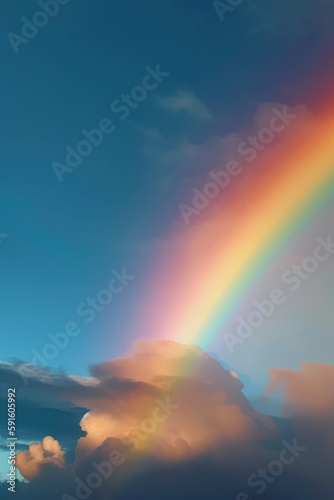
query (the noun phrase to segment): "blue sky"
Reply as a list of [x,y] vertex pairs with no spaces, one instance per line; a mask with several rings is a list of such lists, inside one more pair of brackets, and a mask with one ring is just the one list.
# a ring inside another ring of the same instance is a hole
[[[179,215],[178,204],[186,200],[192,187],[201,185],[224,147],[224,136],[251,128],[260,103],[277,102],[293,106],[309,103],[314,96],[314,80],[319,88],[318,75],[312,69],[319,62],[324,68],[332,64],[334,15],[333,0],[244,0],[221,20],[210,0],[128,1],[90,0],[70,0],[31,38],[13,48],[13,36],[22,35],[22,26],[34,17],[44,0],[19,0],[3,3],[0,13],[1,53],[6,72],[0,84],[2,98],[0,218],[0,328],[3,340],[0,350],[2,389],[18,379],[17,366],[6,363],[15,360],[32,363],[50,341],[49,334],[80,329],[46,366],[62,373],[58,376],[35,371],[29,388],[21,386],[18,420],[21,447],[50,434],[74,457],[76,442],[84,433],[78,424],[86,408],[92,408],[90,381],[65,375],[87,376],[90,367],[128,352],[137,336],[134,321],[147,287],[147,279],[160,241],[167,237]],[[246,383],[245,395],[253,397],[261,392],[273,367],[297,369],[305,362],[333,363],[333,259],[329,259],[252,337],[233,354],[228,353],[221,337],[217,337],[207,351],[223,360],[224,367],[235,369]],[[282,274],[297,261],[312,254],[316,238],[334,234],[333,196],[305,229],[298,234],[256,284],[238,310],[241,315],[249,314],[254,299],[264,300],[273,289],[282,285]],[[74,149],[83,138],[82,129],[93,130],[107,117],[116,128],[70,173],[65,173],[60,183],[51,164],[65,161],[67,145]],[[110,107],[114,101],[131,92],[158,65],[168,76],[123,120]],[[117,278],[114,287],[125,286],[121,293],[115,294],[111,303],[88,324],[76,311],[87,297],[93,297],[119,274],[131,275],[126,286]],[[7,452],[0,448],[0,474],[7,470]],[[291,494],[289,475],[282,490]],[[234,333],[235,317],[225,328]],[[319,392],[325,402],[332,389]],[[310,449],[313,454],[313,430],[310,426]],[[149,386],[139,375],[140,390]],[[163,365],[164,355],[159,355],[155,366]],[[8,402],[0,398],[2,415]],[[191,471],[191,481],[203,474]],[[318,384],[326,386],[327,372]],[[125,369],[125,373],[133,361],[136,374],[136,355]],[[106,404],[111,404],[111,395],[106,392]],[[139,361],[138,371],[146,372]]]
[[[243,2],[221,22],[211,3],[202,1],[134,2],[125,1],[111,3],[105,0],[74,2],[61,6],[57,15],[15,54],[8,38],[3,48],[6,67],[6,78],[1,85],[6,96],[2,112],[4,117],[1,187],[2,220],[0,231],[9,235],[0,245],[1,301],[3,310],[0,325],[8,340],[2,348],[1,357],[31,361],[33,350],[44,346],[49,332],[61,331],[68,322],[76,319],[75,310],[80,302],[105,286],[112,270],[125,269],[137,279],[79,335],[59,357],[49,364],[54,367],[63,366],[75,373],[85,373],[88,365],[120,353],[129,348],[136,334],[127,330],[132,308],[142,293],[145,273],[150,263],[149,242],[166,234],[170,224],[178,215],[178,204],[183,195],[180,180],[188,175],[182,161],[169,161],[165,158],[183,139],[198,145],[214,134],[223,135],[238,129],[251,120],[259,103],[273,100],[295,104],[302,96],[297,95],[296,88],[327,35],[296,28],[302,20],[291,11],[285,33],[275,30],[275,15],[267,10],[266,19],[248,2]],[[81,130],[95,128],[104,116],[115,120],[116,128],[77,168],[59,183],[51,166],[52,161],[64,161],[66,145],[74,146],[82,139]],[[123,121],[110,111],[110,103],[142,82],[148,65],[155,68],[158,63],[169,76]],[[176,114],[163,108],[160,100],[181,91],[190,92],[213,117],[205,120],[185,112]],[[39,8],[36,1],[10,3],[5,18],[1,15],[1,31],[4,37],[10,31],[20,34],[23,15],[30,19]],[[158,148],[152,136],[158,132],[163,138]],[[309,22],[308,10],[304,9],[305,23]],[[271,26],[270,37],[265,29],[270,20]],[[278,15],[284,15],[285,3]]]

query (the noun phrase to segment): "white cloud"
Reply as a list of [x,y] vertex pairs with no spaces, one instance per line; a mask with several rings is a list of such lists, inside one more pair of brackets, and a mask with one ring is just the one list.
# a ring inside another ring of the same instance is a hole
[[211,112],[207,106],[201,102],[193,92],[189,90],[185,91],[181,91],[179,90],[173,95],[161,97],[158,97],[158,102],[161,107],[174,113],[184,112],[188,114],[192,117],[201,120],[211,120],[213,116]]

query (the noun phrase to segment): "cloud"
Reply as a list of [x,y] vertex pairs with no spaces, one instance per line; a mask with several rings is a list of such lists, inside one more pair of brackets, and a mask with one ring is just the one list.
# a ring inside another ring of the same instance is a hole
[[[154,163],[160,167],[157,172],[161,177],[168,174],[174,178],[174,187],[185,186],[190,189],[202,183],[204,178],[212,169],[217,171],[222,169],[230,160],[236,160],[247,167],[246,157],[239,153],[238,148],[242,142],[250,137],[258,134],[260,130],[267,127],[273,117],[273,110],[287,110],[295,114],[296,118],[289,126],[289,136],[293,135],[295,131],[312,118],[312,114],[304,105],[288,106],[279,102],[265,102],[258,105],[251,122],[239,129],[223,135],[219,135],[216,130],[208,135],[204,135],[201,140],[195,140],[190,137],[177,137],[172,143],[167,140],[150,140],[144,149],[146,154]],[[287,139],[287,132],[275,134],[274,142],[267,149],[272,150]]]
[[135,124],[134,123],[134,127],[144,136],[150,140],[154,142],[161,142],[163,138],[161,132],[155,127],[146,127],[141,125]]
[[304,434],[316,437],[317,441],[332,454],[334,453],[334,431],[333,427],[334,417],[334,366],[332,365],[317,363],[304,363],[298,371],[283,369],[274,369],[270,372],[271,380],[265,391],[266,395],[272,396],[280,393],[282,400],[282,406],[284,414],[298,424]]
[[[160,431],[154,436],[156,455],[165,458],[195,455],[204,450],[214,448],[224,442],[245,443],[275,429],[269,419],[263,418],[253,410],[241,391],[243,386],[235,374],[226,370],[197,346],[186,346],[170,341],[141,341],[136,343],[133,352],[126,357],[109,361],[91,368],[92,373],[108,393],[113,383],[134,384],[131,391],[122,390],[101,398],[96,398],[92,404],[88,399],[81,402],[88,406],[94,407],[80,424],[87,435],[79,440],[78,453],[83,455],[103,444],[104,440],[111,437],[127,443],[129,447],[144,450],[150,450],[150,440],[143,438],[139,439],[145,420],[154,418],[159,406],[162,420],[164,410],[168,418],[158,426]],[[184,371],[186,366],[193,367],[191,374]],[[178,410],[168,412],[169,406]]]
[[[306,386],[313,392],[320,387],[319,400],[314,409],[321,408],[322,422],[311,418],[313,427],[307,426],[300,418],[274,419],[255,411],[242,392],[243,386],[235,372],[228,370],[197,346],[180,344],[172,341],[144,340],[136,342],[130,354],[91,367],[91,377],[81,378],[64,374],[32,370],[29,385],[25,387],[18,376],[16,382],[23,399],[28,403],[41,404],[45,396],[50,412],[52,399],[57,412],[62,404],[67,408],[82,406],[88,410],[80,422],[81,434],[75,447],[75,461],[66,463],[62,439],[55,439],[48,434],[41,442],[30,445],[28,450],[17,454],[17,465],[23,476],[29,480],[28,484],[18,483],[17,499],[60,498],[66,493],[75,498],[77,485],[82,481],[87,485],[87,479],[101,463],[105,464],[116,453],[119,463],[110,476],[101,478],[101,485],[90,498],[129,500],[137,496],[149,499],[159,497],[166,500],[173,494],[167,485],[172,484],[185,500],[196,497],[196,492],[205,490],[211,500],[224,496],[235,499],[247,482],[250,474],[276,458],[284,440],[291,442],[297,437],[298,444],[307,448],[302,457],[284,473],[270,493],[270,500],[279,500],[291,495],[298,500],[313,500],[318,494],[324,499],[331,487],[330,482],[332,463],[327,455],[319,455],[319,430],[326,414],[331,415],[332,381],[332,367],[321,365],[307,368],[305,375],[287,371],[274,371],[270,390],[274,391],[281,380],[289,382],[289,397],[293,402],[299,396],[301,401],[300,412],[304,417],[310,413],[312,396],[307,396]],[[3,374],[14,379],[19,366],[0,366],[0,380],[4,380]],[[41,412],[39,421],[44,429],[49,415]],[[160,489],[165,481],[167,488]]]
[[[58,374],[46,376],[43,371],[30,380],[29,389],[32,394],[41,392],[40,399],[47,395],[59,401],[66,401],[77,407],[87,408],[88,412],[81,422],[81,428],[85,435],[78,440],[77,457],[81,459],[98,447],[107,439],[111,438],[125,441],[129,447],[144,450],[150,450],[150,440],[137,438],[146,421],[158,415],[159,430],[154,437],[156,443],[155,452],[157,456],[168,458],[194,455],[221,446],[221,443],[248,443],[275,432],[275,427],[270,420],[254,411],[242,392],[243,385],[235,374],[225,369],[197,346],[188,346],[169,341],[140,341],[135,344],[134,349],[128,356],[116,359],[91,367],[92,378],[88,380]],[[185,370],[185,367],[191,367],[191,371]]]
[[[282,388],[284,396],[284,409],[289,415],[300,414],[316,416],[325,415],[334,415],[334,366],[320,363],[306,363],[301,366],[299,371],[288,370],[284,369],[273,369],[270,373],[271,377],[271,381],[267,387],[267,392],[272,392]],[[331,393],[333,397],[328,397]]]
[[210,120],[214,117],[211,112],[207,106],[201,102],[193,92],[189,90],[183,91],[179,90],[173,95],[161,97],[157,98],[159,105],[163,108],[173,113],[183,112],[194,118],[201,120]]
[[[17,407],[16,425],[20,429],[16,449],[25,448],[27,443],[39,441],[49,434],[59,441],[69,450],[73,450],[79,438],[84,435],[78,424],[88,409],[78,407],[62,397],[61,390],[79,392],[81,385],[86,383],[85,379],[80,378],[80,383],[72,377],[68,377],[63,373],[55,373],[45,368],[20,362],[11,363],[0,362],[0,413],[5,414],[7,407],[7,387],[16,387],[19,394],[16,401]],[[0,423],[0,435],[4,436],[7,432],[4,419]],[[72,461],[74,457],[70,452],[69,457]]]
[[52,436],[46,436],[41,443],[34,443],[30,445],[28,451],[21,451],[16,456],[16,465],[24,478],[31,480],[37,477],[41,474],[41,467],[45,465],[60,467],[64,467],[65,463],[65,453],[58,441],[56,441]]
[[[268,417],[264,417],[254,411],[242,392],[243,385],[237,377],[196,346],[188,346],[169,341],[141,341],[136,343],[133,350],[128,356],[91,367],[92,378],[84,378],[55,374],[44,369],[30,371],[29,384],[22,393],[22,401],[30,394],[37,404],[45,399],[44,406],[54,406],[52,420],[61,407],[67,408],[67,419],[73,407],[87,408],[87,413],[81,422],[81,429],[84,436],[79,438],[76,452],[79,462],[110,438],[121,440],[131,449],[151,451],[151,439],[147,438],[148,432],[142,430],[150,419],[159,431],[154,434],[156,456],[167,458],[177,458],[195,455],[220,446],[223,442],[245,444],[275,432],[275,427]],[[15,373],[23,370],[20,364],[11,370],[8,366],[2,367],[8,380],[15,380]],[[137,438],[144,431],[144,439]],[[47,413],[40,412],[41,416],[47,417]]]

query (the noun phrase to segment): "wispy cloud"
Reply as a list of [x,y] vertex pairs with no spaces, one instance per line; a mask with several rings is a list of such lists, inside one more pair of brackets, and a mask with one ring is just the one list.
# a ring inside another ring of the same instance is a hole
[[207,106],[199,100],[193,92],[189,90],[178,90],[175,94],[167,96],[157,98],[159,105],[169,111],[175,113],[184,112],[193,117],[200,120],[210,120],[214,117],[211,112]]

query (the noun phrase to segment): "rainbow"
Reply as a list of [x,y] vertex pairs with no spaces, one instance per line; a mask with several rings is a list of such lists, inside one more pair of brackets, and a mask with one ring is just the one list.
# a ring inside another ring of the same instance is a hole
[[[148,288],[139,306],[143,313],[141,318],[136,317],[134,330],[137,336],[171,339],[184,344],[197,344],[206,351],[231,318],[252,287],[292,238],[299,234],[326,205],[333,193],[334,181],[334,155],[333,140],[334,120],[328,112],[321,112],[318,117],[299,122],[296,127],[287,131],[287,135],[258,156],[256,164],[235,178],[235,183],[228,186],[228,191],[213,201],[189,226],[174,224],[172,233],[160,244],[160,251],[148,278]],[[127,482],[145,471],[145,461],[130,463],[131,470],[127,475]],[[184,369],[185,373],[193,374],[195,368],[192,361]],[[149,447],[154,448],[156,439],[152,437]],[[164,433],[164,427],[159,432]]]
[[325,205],[332,193],[334,177],[334,159],[333,140],[334,120],[330,112],[334,107],[327,104],[327,111],[319,110],[317,115],[304,117],[284,132],[279,140],[259,154],[255,163],[233,180],[234,184],[228,187],[228,191],[217,198],[187,227],[174,231],[164,244],[159,258],[152,271],[146,303],[142,307],[149,313],[143,317],[143,332],[189,344],[195,343],[206,349],[234,312],[252,286],[292,237],[298,234]]

